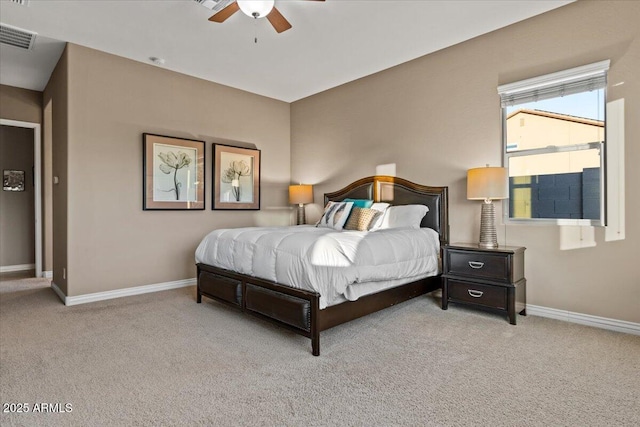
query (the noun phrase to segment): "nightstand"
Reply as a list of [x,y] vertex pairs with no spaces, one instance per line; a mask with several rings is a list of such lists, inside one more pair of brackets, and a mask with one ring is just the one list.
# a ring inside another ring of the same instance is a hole
[[442,309],[446,311],[449,302],[464,304],[480,307],[507,314],[510,324],[516,325],[516,312],[526,316],[526,280],[524,276],[524,247],[503,246],[491,249],[479,248],[477,244],[457,243],[444,247]]

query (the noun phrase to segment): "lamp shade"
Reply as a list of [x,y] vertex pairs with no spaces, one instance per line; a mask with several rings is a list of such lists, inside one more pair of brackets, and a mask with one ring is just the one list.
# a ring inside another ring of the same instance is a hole
[[490,167],[485,167],[469,169],[467,175],[467,199],[472,200],[489,200],[504,199],[508,198],[508,183],[507,169],[500,167]]
[[313,202],[313,186],[300,184],[301,185],[289,185],[289,203],[294,204],[305,204]]

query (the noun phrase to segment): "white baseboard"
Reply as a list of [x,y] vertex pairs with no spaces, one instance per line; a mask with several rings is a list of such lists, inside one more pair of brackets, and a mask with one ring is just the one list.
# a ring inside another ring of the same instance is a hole
[[1,266],[0,267],[0,273],[10,272],[14,272],[31,270],[35,269],[35,264],[23,264],[19,265]]
[[66,304],[66,296],[55,283],[52,279],[51,286],[51,287],[56,294],[61,300],[62,302]]
[[58,288],[56,284],[52,282],[51,287],[62,300],[66,306],[76,305],[105,300],[148,293],[174,289],[195,285],[196,279],[192,278],[177,281],[167,282],[134,287],[102,292],[93,293],[71,297],[67,296]]
[[[527,303],[526,308],[527,315],[531,315],[565,321],[610,330],[627,333],[635,335],[640,335],[640,323],[631,322],[556,309],[528,304]],[[66,296],[52,280],[51,287],[65,305],[69,306],[117,298],[173,289],[195,285],[197,281],[195,278],[134,287],[110,291],[94,293],[71,297]]]
[[637,323],[614,319],[601,317],[545,307],[526,304],[526,311],[527,315],[531,315],[550,318],[605,329],[637,335],[640,335],[640,323]]
[[43,278],[52,279],[53,277],[53,271],[42,271],[42,276]]

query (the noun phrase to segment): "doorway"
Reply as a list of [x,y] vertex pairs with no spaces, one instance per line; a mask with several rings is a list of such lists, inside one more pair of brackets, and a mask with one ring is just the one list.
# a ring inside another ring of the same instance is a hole
[[[8,126],[12,127],[32,129],[33,137],[33,168],[28,170],[16,169],[16,173],[8,172],[15,178],[11,178],[17,183],[16,186],[19,190],[20,182],[24,174],[23,184],[29,181],[31,176],[33,180],[33,220],[34,256],[35,277],[42,277],[42,246],[42,184],[41,169],[42,165],[41,154],[41,124],[35,123],[4,119],[0,119],[0,126]],[[19,264],[13,268],[13,270],[22,268],[25,264]],[[3,185],[5,171],[3,169]],[[7,272],[12,270],[10,266]]]

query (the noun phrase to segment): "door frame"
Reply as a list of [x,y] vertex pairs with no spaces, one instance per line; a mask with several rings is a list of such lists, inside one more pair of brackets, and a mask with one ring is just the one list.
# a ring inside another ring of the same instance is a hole
[[41,175],[42,171],[41,146],[41,124],[37,123],[12,120],[0,118],[0,125],[28,128],[33,129],[34,139],[34,190],[35,232],[35,273],[36,277],[42,277],[42,260],[43,256],[42,231],[42,179]]

